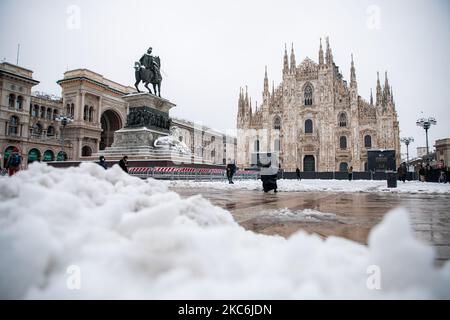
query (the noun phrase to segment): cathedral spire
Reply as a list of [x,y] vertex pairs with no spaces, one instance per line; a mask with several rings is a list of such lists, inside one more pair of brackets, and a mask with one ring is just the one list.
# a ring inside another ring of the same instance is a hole
[[373,105],[373,100],[372,87],[370,90],[370,105]]
[[380,82],[379,76],[379,72],[377,70],[377,78],[376,95],[376,105],[380,105],[382,101],[382,92]]
[[267,66],[265,66],[265,70],[264,85],[264,90],[263,95],[268,95],[269,93],[268,74],[267,76]]
[[322,38],[320,38],[320,42],[319,55],[319,65],[322,66],[324,65],[324,55],[322,45]]
[[294,75],[296,68],[296,63],[294,50],[293,46],[293,42],[291,45],[290,66],[290,70],[292,74],[293,73]]
[[388,80],[387,71],[385,71],[385,79],[384,90],[385,100],[386,102],[390,102],[391,100],[390,88]]
[[272,81],[272,97],[273,99],[275,95],[274,86],[274,81]]
[[353,54],[351,54],[351,75],[350,79],[351,85],[352,86],[356,85],[356,76],[355,69],[354,65]]
[[288,60],[287,47],[285,43],[284,63],[283,64],[283,75],[288,74],[289,70],[289,64]]
[[333,59],[332,50],[329,43],[329,38],[327,35],[326,40],[326,47],[327,45],[326,52],[326,61],[327,65],[331,65],[333,63]]

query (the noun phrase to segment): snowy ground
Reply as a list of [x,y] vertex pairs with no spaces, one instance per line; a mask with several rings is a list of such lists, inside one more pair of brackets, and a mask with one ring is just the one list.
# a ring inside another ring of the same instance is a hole
[[[116,166],[106,171],[96,164],[82,164],[79,168],[57,169],[40,164],[35,164],[11,178],[0,179],[0,298],[77,298],[232,299],[366,298],[450,298],[450,262],[439,268],[434,265],[434,249],[413,238],[406,211],[399,209],[390,213],[371,232],[367,246],[337,237],[322,238],[299,232],[288,238],[261,235],[245,230],[235,222],[229,212],[214,206],[199,196],[184,199],[167,189],[167,183],[150,179],[145,181],[126,175]],[[78,270],[79,290],[70,290],[67,284],[75,274],[68,271]],[[256,188],[256,182],[245,182],[249,188]],[[320,215],[309,211],[311,218],[320,219]],[[285,189],[298,182],[282,184]],[[332,182],[331,186],[338,187],[341,182]],[[376,289],[377,278],[380,282],[380,289]]]
[[[415,181],[402,182],[398,181],[397,188],[387,188],[387,182],[374,180],[355,180],[351,181],[345,180],[333,180],[303,179],[302,181],[286,179],[277,181],[278,187],[278,191],[285,192],[311,192],[316,191],[339,192],[379,192],[402,193],[415,193],[438,194],[450,194],[450,183],[445,184],[431,183],[426,183]],[[224,189],[262,190],[262,182],[259,180],[236,180],[234,184],[230,184],[226,181],[166,181],[170,186],[178,188],[201,188]]]

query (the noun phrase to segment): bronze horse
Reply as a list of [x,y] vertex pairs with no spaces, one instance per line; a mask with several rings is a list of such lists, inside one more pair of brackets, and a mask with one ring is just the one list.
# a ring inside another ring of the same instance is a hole
[[153,94],[151,90],[148,86],[149,82],[153,85],[154,95],[162,96],[160,94],[162,78],[160,74],[160,58],[155,56],[153,66],[154,66],[154,70],[143,67],[140,62],[135,62],[135,75],[136,81],[135,86],[138,92],[141,92],[138,86],[142,80],[143,84],[148,90],[150,94]]

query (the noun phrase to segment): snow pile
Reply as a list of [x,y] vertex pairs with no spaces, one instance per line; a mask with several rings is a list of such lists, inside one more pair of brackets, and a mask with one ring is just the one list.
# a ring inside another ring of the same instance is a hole
[[[277,191],[286,192],[320,192],[324,191],[329,192],[375,192],[398,193],[442,194],[450,194],[450,184],[426,183],[415,181],[407,181],[406,183],[398,182],[396,188],[387,188],[387,182],[378,180],[355,180],[351,181],[345,180],[332,180],[304,179],[300,181],[288,179],[282,179],[277,181],[278,188]],[[230,184],[226,181],[211,182],[209,181],[174,181],[166,182],[172,187],[179,188],[209,188],[223,190],[231,190],[235,189],[248,190],[262,190],[262,182],[259,180],[237,180],[234,184]]]
[[313,209],[295,210],[293,211],[287,208],[285,208],[280,210],[272,211],[267,212],[267,216],[271,217],[280,218],[287,220],[298,221],[313,222],[336,221],[338,218],[336,214],[332,213],[324,213]]
[[[143,181],[126,175],[117,166],[106,171],[96,164],[82,164],[79,168],[57,169],[34,163],[29,170],[20,172],[14,177],[0,180],[0,298],[118,298],[179,299],[348,298],[450,298],[450,262],[440,268],[434,267],[434,249],[414,239],[410,230],[407,213],[401,210],[389,214],[382,223],[373,230],[367,247],[341,238],[331,237],[326,240],[300,232],[286,239],[280,237],[259,235],[245,230],[234,222],[230,214],[198,196],[183,200],[176,193],[168,191],[162,182],[153,180]],[[379,268],[381,290],[369,284],[374,282],[373,264]],[[79,289],[69,286],[75,274],[79,282]],[[67,273],[75,267],[80,273]]]

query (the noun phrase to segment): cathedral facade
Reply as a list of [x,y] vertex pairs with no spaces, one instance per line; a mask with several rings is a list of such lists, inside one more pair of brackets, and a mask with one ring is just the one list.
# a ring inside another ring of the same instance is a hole
[[241,167],[249,167],[256,164],[255,154],[263,152],[271,152],[278,155],[281,168],[286,171],[295,171],[297,167],[302,171],[317,171],[321,172],[346,171],[351,165],[354,171],[367,171],[367,150],[372,149],[395,149],[397,166],[400,160],[399,124],[392,91],[386,73],[383,87],[378,74],[375,102],[370,92],[370,101],[366,101],[359,95],[355,68],[352,55],[350,75],[350,82],[345,81],[334,61],[331,47],[327,37],[325,54],[320,40],[318,63],[307,57],[297,66],[293,46],[289,57],[285,47],[283,66],[283,79],[280,85],[270,90],[266,67],[262,100],[262,104],[253,108],[247,90],[240,89],[238,104],[237,125],[237,164]]

